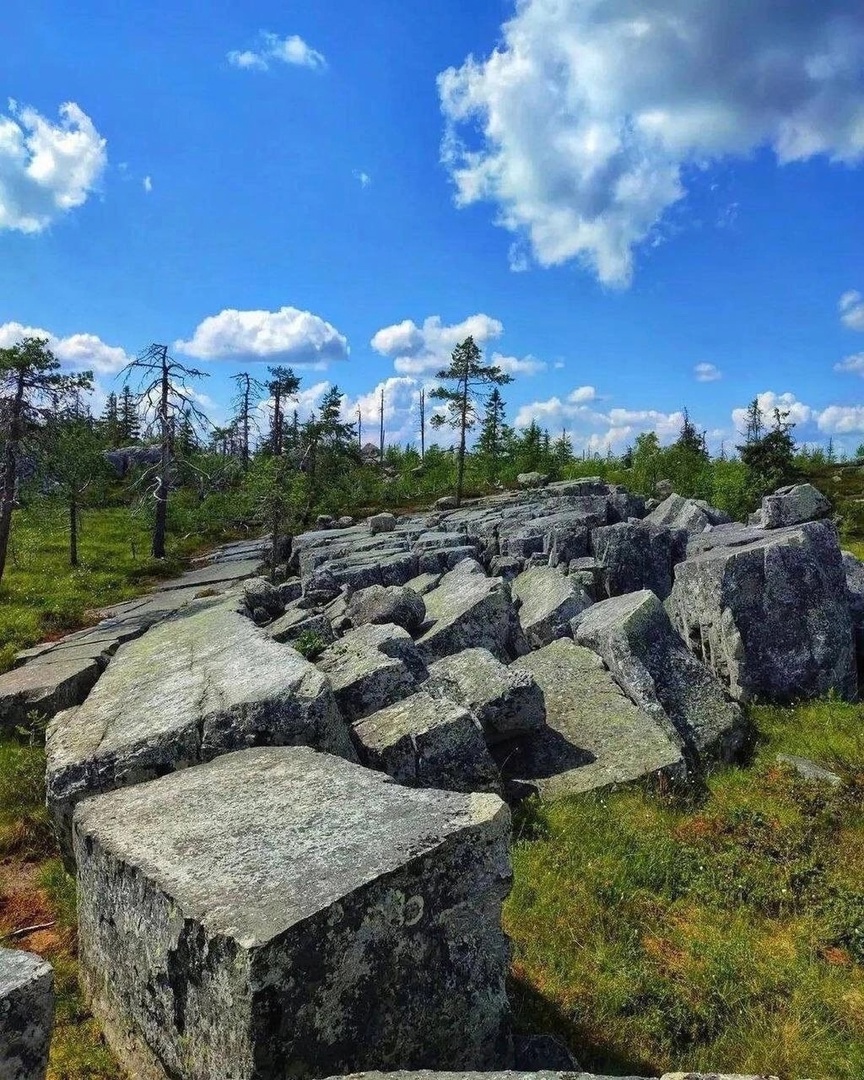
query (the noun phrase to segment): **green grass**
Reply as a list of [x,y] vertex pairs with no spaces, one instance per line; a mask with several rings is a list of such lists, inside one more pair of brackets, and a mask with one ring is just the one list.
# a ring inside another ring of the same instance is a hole
[[65,513],[57,504],[43,503],[33,508],[15,512],[7,567],[0,586],[0,672],[8,668],[16,652],[49,637],[92,623],[94,609],[138,595],[157,579],[178,573],[183,567],[185,557],[202,546],[202,537],[170,535],[168,559],[154,561],[149,554],[150,540],[146,521],[122,507],[88,510],[82,516],[79,568],[70,568],[68,556],[68,531]]
[[[599,1072],[654,1074],[673,1067],[837,1080],[859,1080],[864,1070],[864,706],[822,703],[790,710],[767,708],[754,710],[759,740],[752,765],[714,773],[699,805],[678,805],[637,789],[526,807],[517,817],[518,840],[514,852],[515,887],[505,909],[505,924],[514,942],[513,992],[518,1024],[526,1030],[552,1030],[570,1044],[584,1066]],[[841,789],[806,782],[775,761],[778,751],[810,757],[836,768],[845,780]]]

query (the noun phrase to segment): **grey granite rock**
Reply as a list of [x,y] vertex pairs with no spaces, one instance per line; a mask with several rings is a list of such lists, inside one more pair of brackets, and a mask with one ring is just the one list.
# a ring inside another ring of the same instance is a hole
[[592,603],[591,597],[577,580],[549,567],[528,568],[512,582],[513,599],[518,602],[517,613],[524,636],[532,648],[539,648],[560,637],[571,636],[570,621]]
[[347,633],[323,652],[316,661],[318,668],[328,676],[338,706],[343,716],[352,723],[414,693],[419,679],[425,676],[424,665],[408,632],[399,626],[367,624]]
[[372,535],[393,532],[396,525],[396,519],[393,514],[385,512],[373,516],[368,519],[369,530]]
[[414,787],[431,787],[461,792],[488,791],[500,793],[501,783],[497,767],[489,754],[479,721],[463,706],[433,697],[424,691],[420,691],[371,715],[354,725],[352,732],[361,762],[368,767],[389,773],[398,783]]
[[848,603],[855,641],[857,661],[860,675],[864,669],[864,564],[850,552],[842,550],[841,554],[846,582]]
[[684,534],[654,525],[647,521],[614,524],[593,530],[591,536],[592,545],[599,568],[600,585],[604,596],[609,597],[648,588],[663,601],[671,592],[674,566],[684,555]]
[[839,787],[842,783],[842,777],[809,759],[785,754],[777,754],[777,760],[781,763],[789,766],[800,776],[806,780],[826,783],[833,787]]
[[673,529],[683,529],[689,535],[699,534],[717,525],[730,523],[731,519],[728,515],[701,500],[685,498],[676,494],[671,494],[644,518],[648,523]]
[[426,612],[425,605],[422,597],[407,586],[373,586],[352,594],[348,602],[346,614],[355,626],[367,624],[392,624],[402,627],[410,633],[416,631],[424,621]]
[[493,1069],[510,1066],[511,1044],[505,982],[509,950],[500,926],[501,905],[510,885],[508,810],[496,796],[403,788],[384,775],[307,748],[251,749],[141,785],[88,800],[76,811],[81,969],[93,1007],[112,1047],[131,1074],[164,1080],[283,1080],[381,1068]]
[[283,616],[277,619],[264,628],[265,634],[273,640],[280,643],[290,643],[296,641],[301,635],[315,634],[325,646],[333,643],[336,639],[331,620],[324,614],[319,614],[304,608],[290,608]]
[[508,586],[501,578],[486,578],[481,566],[471,560],[466,560],[441,578],[441,583],[424,597],[430,628],[417,640],[418,648],[426,663],[468,648],[487,648],[501,660],[525,650]]
[[51,965],[40,957],[27,952],[0,948],[0,1079],[5,1080],[43,1080],[46,1070],[54,1017],[54,998],[53,971]]
[[517,482],[521,487],[529,489],[544,487],[549,481],[549,477],[545,474],[534,471],[518,474],[517,478]]
[[575,640],[598,653],[629,698],[647,712],[669,719],[685,743],[697,758],[705,756],[730,761],[739,756],[745,745],[746,726],[739,706],[730,700],[719,680],[689,650],[673,627],[663,606],[652,592],[646,590],[599,602],[576,618],[573,627]]
[[835,527],[823,520],[766,532],[725,526],[705,536],[725,535],[731,543],[707,548],[676,566],[675,586],[667,606],[673,622],[693,652],[725,682],[732,696],[740,701],[788,702],[819,697],[832,691],[843,700],[854,700],[857,692],[855,654],[845,574]]
[[288,645],[279,644],[225,604],[160,624],[144,636],[122,647],[84,704],[55,716],[47,733],[47,798],[62,850],[68,861],[72,810],[78,801],[95,793],[135,784],[248,745],[304,743],[353,759],[355,755],[347,728],[339,712],[328,680]]
[[560,639],[515,661],[512,668],[530,673],[543,690],[546,708],[546,728],[493,748],[493,754],[506,780],[516,781],[522,789],[536,790],[544,799],[553,799],[625,782],[662,775],[675,782],[687,776],[682,742],[670,723],[639,709],[625,696],[596,654],[568,639]]
[[545,703],[542,691],[530,673],[502,664],[489,650],[473,648],[442,658],[429,666],[429,679],[423,688],[468,708],[479,721],[487,741],[490,745],[510,739],[517,735],[540,729],[545,723]]
[[817,489],[809,483],[781,487],[774,494],[766,496],[762,499],[761,524],[763,528],[774,529],[798,524],[831,516],[832,508],[830,501]]
[[[513,1071],[463,1072],[433,1072],[428,1070],[354,1073],[338,1080],[613,1080],[612,1078],[568,1068],[557,1070],[548,1069],[531,1071],[524,1069]],[[664,1080],[778,1080],[770,1077],[734,1077],[703,1074],[669,1074]],[[617,1076],[614,1080],[649,1080],[649,1078],[632,1076]],[[337,1080],[336,1076],[327,1080]]]
[[[25,724],[29,713],[33,712],[50,717],[83,701],[99,678],[104,666],[104,662],[87,654],[70,659],[50,651],[0,676],[0,728]],[[70,650],[62,650],[65,655]]]
[[242,588],[243,601],[250,612],[258,608],[263,608],[272,619],[279,616],[285,611],[285,605],[278,588],[265,578],[259,577],[245,581]]

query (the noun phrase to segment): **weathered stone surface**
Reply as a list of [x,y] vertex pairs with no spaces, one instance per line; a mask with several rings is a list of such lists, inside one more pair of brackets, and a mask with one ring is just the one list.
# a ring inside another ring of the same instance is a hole
[[772,529],[794,525],[827,517],[832,513],[831,502],[817,489],[809,483],[781,487],[774,494],[766,496],[762,499],[761,526],[767,529]]
[[368,519],[369,530],[372,535],[391,532],[395,529],[396,523],[396,519],[393,514],[384,512],[373,516]]
[[327,561],[315,573],[327,572],[339,587],[346,585],[358,590],[374,585],[401,585],[417,575],[419,564],[418,556],[414,553],[389,551],[380,553],[365,553]]
[[650,588],[662,601],[671,593],[674,564],[684,556],[683,535],[645,521],[616,524],[592,530],[592,544],[599,567],[599,577],[603,594],[608,597]]
[[161,624],[142,637],[122,647],[92,693],[80,707],[57,715],[49,728],[47,739],[47,795],[61,847],[68,858],[72,809],[79,800],[100,791],[135,784],[239,748],[264,744],[306,744],[353,759],[354,749],[327,679],[289,646],[276,643],[225,604]]
[[394,624],[412,632],[416,631],[424,621],[426,612],[425,604],[421,596],[406,586],[373,586],[351,595],[347,605],[347,615],[355,626],[367,624]]
[[285,607],[279,589],[265,578],[258,577],[250,579],[243,584],[242,591],[243,601],[250,612],[260,608],[264,609],[272,619],[283,614]]
[[501,903],[509,888],[509,814],[497,796],[400,787],[386,776],[305,748],[256,748],[141,785],[88,800],[76,812],[81,968],[96,1012],[115,1051],[131,1074],[175,1080],[249,1080],[320,1076],[378,1067],[487,1069],[509,1066],[509,1011],[504,987],[509,951],[500,926]]
[[827,783],[835,788],[842,784],[842,777],[809,759],[785,754],[777,754],[778,762],[789,766],[805,780]]
[[[817,697],[832,691],[845,700],[855,700],[857,685],[853,638],[845,575],[836,532],[832,524],[825,521],[758,533],[759,539],[746,541],[755,530],[725,528],[734,546],[715,546],[688,558],[676,567],[674,589],[667,605],[673,622],[693,652],[717,674],[738,701],[760,700],[780,703]],[[705,535],[714,537],[722,528]]]
[[[521,1069],[517,1071],[455,1072],[408,1071],[404,1070],[385,1072],[370,1071],[351,1074],[344,1077],[331,1077],[326,1080],[613,1080],[612,1078],[568,1068],[557,1070],[546,1069],[537,1071]],[[693,1074],[669,1074],[661,1080],[777,1080],[777,1077],[736,1077],[693,1073]],[[650,1080],[645,1077],[637,1077],[632,1076],[617,1076],[614,1080]]]
[[672,493],[644,518],[648,523],[672,529],[682,529],[689,535],[696,535],[717,525],[730,523],[731,519],[727,514],[711,506],[706,501],[686,498]]
[[348,633],[326,649],[316,661],[317,665],[329,678],[337,704],[343,716],[352,723],[416,692],[418,677],[425,675],[423,664],[409,634],[403,628],[393,625],[382,626],[367,624]]
[[592,599],[577,580],[549,567],[529,568],[512,582],[512,595],[519,603],[517,609],[519,621],[526,640],[534,648],[539,648],[558,638],[571,635],[570,621],[592,603]]
[[387,773],[401,784],[465,792],[476,791],[492,791],[500,793],[501,785],[498,770],[488,751],[479,722],[466,708],[450,701],[437,699],[423,690],[371,715],[353,726],[353,734],[361,762],[367,766]]
[[437,586],[440,582],[443,573],[422,573],[406,582],[406,586],[422,597],[423,596]]
[[554,526],[544,537],[544,552],[548,553],[548,566],[555,567],[560,565],[567,566],[571,560],[587,555],[589,546],[589,530],[587,526],[581,525],[572,525],[568,526]]
[[425,551],[418,555],[418,567],[421,573],[436,573],[441,574],[445,573],[467,558],[475,558],[477,554],[476,546],[472,544],[466,544],[459,547]]
[[673,627],[663,606],[652,592],[645,590],[604,601],[588,609],[574,620],[574,638],[600,655],[611,672],[632,701],[648,713],[669,719],[685,743],[695,755],[715,757],[725,761],[735,760],[745,746],[746,726],[739,706],[731,701],[716,676],[694,657]]
[[97,681],[104,667],[99,659],[86,655],[75,658],[55,658],[51,651],[0,676],[0,728],[24,724],[31,710],[50,717],[83,701]]
[[847,589],[847,596],[854,635],[859,672],[864,666],[864,564],[850,552],[842,550],[841,554]]
[[441,659],[429,666],[429,681],[423,686],[436,695],[442,695],[468,708],[480,723],[487,741],[490,745],[510,739],[519,734],[540,729],[545,723],[545,705],[543,693],[529,672],[504,665],[489,650],[473,648]]
[[46,1071],[54,1014],[53,970],[48,962],[33,954],[13,949],[0,949],[0,1079],[5,1080],[43,1080]]
[[681,740],[668,721],[664,724],[628,700],[596,654],[568,639],[560,639],[514,662],[513,669],[530,672],[545,694],[546,728],[495,748],[493,753],[506,779],[518,781],[521,787],[537,790],[543,799],[551,799],[660,774],[677,780],[686,774]]
[[311,612],[307,609],[291,608],[284,615],[264,628],[264,633],[273,640],[280,643],[290,643],[297,640],[302,634],[315,634],[326,645],[332,644],[336,639],[331,621],[326,615]]
[[549,476],[536,472],[530,472],[518,474],[517,478],[517,482],[522,488],[530,489],[544,487],[549,481]]
[[418,648],[426,663],[468,648],[485,648],[503,660],[524,650],[517,618],[512,604],[509,586],[501,578],[487,578],[479,564],[466,560],[441,578],[439,586],[424,596],[427,618],[433,625],[417,640]]
[[452,510],[458,508],[458,501],[455,496],[443,496],[435,501],[434,506],[435,510]]

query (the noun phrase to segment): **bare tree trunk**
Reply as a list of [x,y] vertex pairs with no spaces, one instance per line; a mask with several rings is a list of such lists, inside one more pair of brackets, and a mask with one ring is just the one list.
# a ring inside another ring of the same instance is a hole
[[18,449],[21,437],[21,417],[23,408],[24,388],[24,372],[20,371],[18,377],[15,396],[12,403],[9,429],[4,449],[2,487],[0,491],[0,581],[5,570],[16,490]]
[[421,389],[419,402],[420,412],[420,432],[421,454],[421,463],[425,458],[425,389]]
[[76,498],[74,494],[70,500],[69,509],[70,541],[70,567],[78,567],[78,507]]
[[380,397],[379,420],[380,418],[379,445],[379,454],[380,462],[383,466],[384,456],[384,441],[385,437],[384,416],[384,390],[382,389]]
[[160,403],[161,455],[156,493],[156,503],[152,550],[153,558],[165,558],[168,500],[170,485],[171,451],[171,419],[169,415],[169,398],[170,388],[166,346],[163,350]]
[[466,447],[466,440],[468,413],[468,381],[466,376],[464,383],[461,407],[460,441],[457,462],[457,482],[456,495],[457,505],[461,505],[463,490],[464,471]]

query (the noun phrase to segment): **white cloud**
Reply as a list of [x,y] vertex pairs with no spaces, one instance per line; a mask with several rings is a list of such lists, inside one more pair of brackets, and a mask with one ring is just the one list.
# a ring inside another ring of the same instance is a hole
[[537,359],[530,355],[520,359],[515,357],[505,356],[497,352],[493,352],[488,362],[498,367],[505,373],[511,375],[522,375],[531,376],[547,370],[547,365],[544,361]]
[[225,309],[218,314],[205,318],[196,328],[189,341],[178,340],[174,345],[176,349],[196,358],[209,360],[240,359],[264,361],[323,369],[330,361],[347,359],[349,352],[348,340],[334,326],[317,315],[285,305],[277,311]]
[[704,362],[695,365],[694,370],[696,381],[701,382],[711,382],[720,380],[722,377],[722,372],[713,364]]
[[818,416],[818,426],[820,430],[830,435],[839,435],[864,432],[864,406],[844,406],[832,405],[823,410]]
[[[864,406],[831,404],[822,409],[813,407],[798,400],[794,394],[786,392],[781,395],[767,390],[757,396],[764,418],[766,426],[770,428],[774,419],[774,409],[779,408],[782,413],[788,413],[787,420],[796,425],[798,441],[802,441],[802,433],[819,431],[827,435],[839,435],[864,432]],[[732,418],[738,432],[744,432],[746,425],[746,408],[738,408],[733,411]]]
[[486,199],[497,207],[497,223],[516,235],[544,267],[581,259],[605,284],[627,285],[633,273],[634,248],[650,238],[667,209],[684,197],[687,169],[768,146],[780,165],[821,155],[847,163],[857,162],[864,152],[864,9],[859,0],[725,0],[721,3],[683,3],[679,0],[520,0],[514,17],[502,27],[502,41],[485,61],[472,58],[438,75],[438,88],[446,126],[441,154],[456,186],[456,201],[460,207]]
[[417,375],[434,372],[448,365],[453,348],[468,336],[472,336],[476,344],[482,348],[488,341],[499,338],[503,331],[502,322],[480,313],[468,317],[460,323],[448,326],[443,325],[440,316],[431,316],[425,319],[421,329],[411,319],[381,329],[372,338],[371,345],[378,353],[393,358],[395,371],[405,375]]
[[371,185],[372,180],[371,176],[363,170],[354,170],[353,175],[358,181],[363,189]]
[[153,188],[152,178],[148,175],[143,178],[143,182],[142,182],[144,190],[148,194],[152,192]]
[[58,361],[74,370],[91,370],[99,374],[115,374],[134,358],[127,354],[123,348],[106,344],[97,336],[86,332],[60,337],[45,329],[27,326],[16,322],[8,322],[0,326],[0,348],[8,348],[25,337],[45,338]]
[[856,373],[864,377],[864,353],[859,353],[848,356],[842,361],[834,365],[834,370],[840,372]]
[[315,69],[322,69],[326,67],[326,60],[323,54],[311,47],[299,35],[292,35],[282,38],[271,32],[262,31],[259,35],[259,47],[255,49],[229,52],[227,56],[229,63],[239,68],[249,70],[267,71],[273,62]]
[[852,330],[864,331],[864,297],[859,291],[851,290],[843,294],[838,305],[843,324]]
[[[756,399],[762,412],[765,424],[770,427],[773,422],[775,409],[779,409],[781,413],[786,413],[788,422],[798,425],[806,425],[815,420],[818,414],[809,406],[801,402],[790,392],[778,394],[772,391],[766,391],[756,395]],[[737,432],[742,433],[746,430],[747,422],[747,407],[734,409],[731,416]]]
[[0,115],[0,228],[28,233],[40,233],[60,215],[84,204],[97,186],[107,164],[106,140],[100,136],[91,119],[72,101],[60,106],[60,123],[54,124],[35,110],[10,101],[8,115]]

